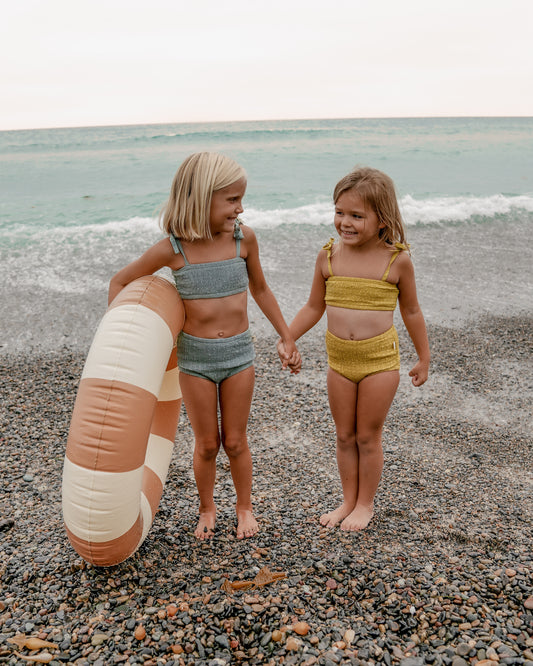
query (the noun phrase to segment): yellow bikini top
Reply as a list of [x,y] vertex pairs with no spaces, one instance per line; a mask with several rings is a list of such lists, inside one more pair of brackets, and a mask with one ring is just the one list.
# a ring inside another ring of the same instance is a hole
[[395,244],[396,249],[393,253],[384,274],[380,280],[365,278],[338,276],[333,275],[331,263],[331,252],[334,241],[333,237],[323,248],[327,251],[328,265],[330,276],[326,281],[326,290],[325,301],[327,305],[357,310],[392,311],[396,308],[399,291],[398,286],[387,281],[391,265],[403,249],[407,251],[408,247],[400,243]]

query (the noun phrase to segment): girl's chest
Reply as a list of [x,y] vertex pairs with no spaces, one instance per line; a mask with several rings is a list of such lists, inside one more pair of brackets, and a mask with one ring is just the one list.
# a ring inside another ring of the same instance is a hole
[[354,278],[360,278],[374,280],[381,280],[387,268],[390,257],[390,253],[385,251],[379,253],[355,255],[349,255],[339,252],[337,256],[333,256],[331,263],[333,275]]

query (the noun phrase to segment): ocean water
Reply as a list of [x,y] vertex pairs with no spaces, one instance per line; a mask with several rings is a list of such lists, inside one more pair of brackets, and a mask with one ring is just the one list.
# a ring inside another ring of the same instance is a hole
[[[186,156],[201,149],[225,152],[243,165],[249,176],[243,220],[256,229],[265,273],[288,319],[303,304],[308,292],[317,250],[333,234],[331,193],[336,182],[356,164],[370,165],[386,172],[394,179],[416,266],[421,301],[430,320],[451,322],[484,312],[530,312],[532,299],[530,272],[532,255],[530,238],[533,218],[533,118],[439,118],[435,119],[353,119],[184,124],[33,130],[0,132],[0,274],[2,294],[0,333],[4,352],[40,345],[51,348],[67,344],[87,346],[105,308],[107,284],[111,275],[161,237],[156,215],[166,198],[175,170]],[[251,319],[264,331],[264,323],[252,304]]]

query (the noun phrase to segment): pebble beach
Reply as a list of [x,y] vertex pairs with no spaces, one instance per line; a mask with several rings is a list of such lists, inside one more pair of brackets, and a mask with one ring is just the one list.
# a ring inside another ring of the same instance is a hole
[[197,513],[197,498],[191,464],[193,437],[184,409],[181,415],[172,463],[159,510],[147,539],[133,557],[114,567],[98,568],[84,562],[70,546],[61,521],[61,476],[69,421],[86,353],[76,348],[2,354],[0,491],[0,664],[42,663],[106,666],[110,664],[182,665],[373,664],[480,666],[533,664],[531,373],[532,320],[527,312],[516,316],[486,316],[449,327],[429,323],[433,358],[431,379],[422,390],[411,387],[406,372],[414,356],[404,329],[399,327],[402,355],[402,381],[384,430],[385,468],[376,500],[376,514],[367,530],[353,534],[320,527],[319,515],[340,502],[341,492],[336,466],[334,431],[325,388],[326,364],[322,334],[310,331],[300,342],[305,367],[297,377],[280,371],[272,337],[257,339],[256,386],[249,427],[249,440],[254,462],[253,501],[261,532],[250,540],[236,540],[233,487],[225,454],[219,455],[216,491],[218,514],[215,537],[198,543],[193,534]]
[[[533,221],[533,118],[425,118],[308,120],[80,128],[0,132],[0,505],[0,664],[195,666],[360,665],[533,666],[532,347],[533,303],[531,225]],[[161,237],[156,218],[179,162],[196,150],[219,150],[237,159],[250,174],[244,219],[258,234],[263,272],[289,322],[308,297],[317,253],[333,234],[331,193],[337,180],[359,163],[383,169],[395,180],[416,271],[418,296],[428,325],[432,362],[428,383],[416,390],[407,377],[415,355],[397,312],[402,362],[401,382],[383,431],[385,465],[370,526],[358,534],[320,527],[319,517],[342,501],[335,456],[335,434],[327,400],[324,320],[298,342],[304,365],[298,377],[280,370],[271,327],[250,297],[249,316],[256,349],[256,384],[248,432],[254,467],[252,497],[261,532],[249,540],[236,540],[233,486],[225,454],[219,454],[215,498],[219,512],[214,538],[200,543],[194,538],[198,501],[192,470],[193,434],[183,408],[163,497],[151,529],[140,549],[121,565],[102,569],[84,562],[69,544],[62,520],[61,483],[68,429],[83,365],[106,304],[109,278]]]

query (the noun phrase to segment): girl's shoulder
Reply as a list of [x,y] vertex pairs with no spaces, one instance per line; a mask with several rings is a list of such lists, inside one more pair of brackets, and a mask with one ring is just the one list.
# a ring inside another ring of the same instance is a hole
[[256,235],[253,229],[245,224],[241,223],[238,228],[238,230],[234,234],[235,239],[239,238],[243,248],[246,253],[250,251],[257,251],[258,243]]
[[389,269],[389,281],[398,282],[401,278],[405,278],[412,275],[414,269],[411,257],[410,246],[406,244],[399,243],[389,246],[389,254],[390,258]]
[[329,277],[330,273],[329,267],[330,261],[332,254],[331,254],[334,243],[334,239],[332,237],[318,252],[315,265],[315,270],[319,270],[323,278],[326,279]]
[[[242,234],[241,238],[244,240],[252,238],[256,239],[256,235],[253,229],[249,226],[244,223],[240,222],[242,223],[239,223],[238,228]],[[234,233],[238,234],[238,232]]]
[[154,244],[151,249],[156,252],[163,256],[170,257],[175,254],[173,246],[173,238],[169,235],[163,238]]

